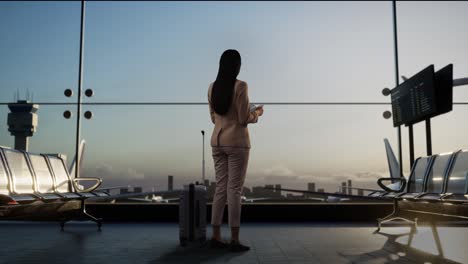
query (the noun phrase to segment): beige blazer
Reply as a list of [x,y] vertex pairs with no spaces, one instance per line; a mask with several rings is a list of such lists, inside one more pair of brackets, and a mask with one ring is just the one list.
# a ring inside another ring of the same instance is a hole
[[225,146],[251,148],[249,134],[247,126],[248,123],[256,123],[258,119],[257,112],[250,112],[250,107],[248,95],[248,87],[246,82],[237,80],[235,84],[231,105],[228,111],[225,115],[220,115],[215,112],[212,106],[211,99],[211,94],[213,83],[210,84],[208,91],[208,96],[209,108],[211,119],[215,126],[212,133],[211,140],[211,147]]

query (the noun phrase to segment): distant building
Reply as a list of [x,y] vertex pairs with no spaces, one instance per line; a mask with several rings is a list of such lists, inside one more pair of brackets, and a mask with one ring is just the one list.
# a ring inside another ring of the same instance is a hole
[[308,187],[307,190],[311,192],[315,192],[316,188],[315,183],[308,183]]
[[203,184],[208,188],[209,186],[209,180],[207,179],[205,179]]
[[257,186],[253,186],[252,189],[252,197],[261,197],[264,191],[265,191],[263,187]]
[[170,191],[174,190],[173,189],[173,184],[174,176],[170,175],[168,175],[168,186],[167,190]]
[[247,187],[243,187],[243,195],[247,197],[251,197],[252,193],[250,189]]
[[120,194],[124,194],[129,193],[129,192],[128,188],[120,188]]
[[360,189],[358,189],[358,195],[360,196],[364,196],[364,190]]
[[29,136],[31,138],[36,131],[38,124],[38,116],[36,112],[39,108],[39,105],[31,103],[25,100],[19,100],[15,103],[7,104],[11,112],[8,115],[7,123],[8,125],[8,130],[15,139],[15,149],[24,151],[28,151]]
[[318,187],[317,192],[321,192],[321,193],[325,192],[324,189],[325,188],[319,188]]
[[[276,194],[274,189],[274,185],[265,185],[265,186],[266,187],[259,186],[256,186],[252,187],[252,194],[251,192],[252,197],[256,198],[263,197],[276,197]],[[264,189],[266,188],[270,188],[272,189]]]
[[348,194],[351,195],[352,195],[352,181],[350,180],[348,180]]
[[142,187],[134,187],[134,188],[133,192],[136,193],[142,193]]
[[280,197],[282,196],[281,191],[281,184],[276,184],[275,187],[275,192],[276,196],[275,194],[276,197]]
[[344,195],[345,194],[347,193],[346,182],[342,182],[341,191]]

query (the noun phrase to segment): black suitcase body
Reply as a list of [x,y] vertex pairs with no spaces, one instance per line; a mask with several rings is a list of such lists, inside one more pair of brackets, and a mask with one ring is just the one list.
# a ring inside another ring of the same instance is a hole
[[191,242],[206,242],[206,211],[207,193],[205,185],[191,184],[184,186],[180,199],[179,208],[179,237],[181,246],[185,246]]

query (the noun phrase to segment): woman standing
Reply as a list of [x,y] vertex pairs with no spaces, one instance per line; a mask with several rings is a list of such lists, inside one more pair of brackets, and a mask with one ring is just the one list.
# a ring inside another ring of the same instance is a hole
[[[250,143],[247,125],[251,123],[256,123],[258,119],[263,113],[263,107],[259,107],[251,112],[248,95],[248,87],[246,82],[237,80],[241,65],[241,56],[237,50],[225,50],[220,59],[219,69],[216,80],[209,86],[208,97],[211,120],[215,124],[211,138],[212,154],[214,162],[216,178],[216,189],[213,199],[211,223],[213,227],[213,235],[210,243],[212,247],[219,248],[229,247],[232,251],[239,251],[250,250],[248,246],[242,245],[239,241],[239,236],[241,205],[241,195],[245,178],[249,156]],[[228,204],[229,225],[231,229],[231,241],[229,245],[221,240],[220,226],[222,221],[226,199]]]

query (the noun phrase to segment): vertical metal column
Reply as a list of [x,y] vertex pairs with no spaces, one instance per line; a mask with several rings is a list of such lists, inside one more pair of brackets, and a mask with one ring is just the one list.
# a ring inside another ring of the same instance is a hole
[[80,134],[81,114],[82,92],[83,68],[83,57],[84,41],[85,19],[85,1],[83,0],[81,2],[81,13],[80,36],[80,41],[79,64],[78,84],[77,105],[77,117],[76,136],[75,155],[76,159],[75,168],[75,178],[78,178],[80,175],[79,169],[80,159],[79,147],[80,143]]
[[204,130],[201,131],[202,135],[202,184],[205,184],[205,142],[205,134]]
[[[394,44],[395,66],[395,81],[397,87],[399,84],[399,70],[398,53],[398,49],[397,28],[397,24],[396,5],[396,1],[394,0],[392,1],[393,11],[393,24],[394,40]],[[401,126],[398,126],[398,145],[399,155],[400,173],[400,177],[403,177],[403,164],[402,153],[401,132]]]
[[409,130],[409,145],[410,163],[410,168],[412,168],[414,163],[415,158],[414,157],[414,141],[413,130],[413,126],[411,125],[410,124],[408,128]]
[[426,125],[426,141],[427,151],[427,155],[430,156],[432,155],[432,147],[431,130],[431,123],[430,118],[427,118],[425,123]]

